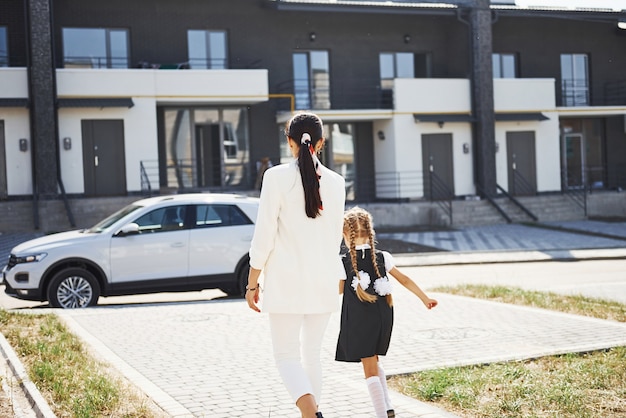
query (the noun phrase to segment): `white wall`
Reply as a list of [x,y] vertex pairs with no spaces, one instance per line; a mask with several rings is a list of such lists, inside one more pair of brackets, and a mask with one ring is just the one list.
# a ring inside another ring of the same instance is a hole
[[[141,160],[158,160],[158,154],[156,109],[157,103],[239,105],[256,103],[268,100],[268,70],[195,70],[109,69],[57,69],[57,89],[59,98],[108,98],[131,97],[134,103],[133,108],[60,108],[58,112],[59,117],[60,165],[62,179],[67,193],[84,193],[81,119],[120,119],[124,121],[125,165],[128,191],[141,191],[140,164]],[[28,109],[10,108],[0,108],[0,120],[4,120],[7,167],[7,191],[9,195],[25,195],[32,194],[31,142]],[[0,98],[28,98],[27,72],[25,68],[0,68]],[[19,138],[28,138],[29,146],[28,152],[19,152],[18,143]],[[69,151],[62,148],[65,136],[71,138],[72,147]]]
[[[475,194],[472,139],[472,125],[465,122],[447,122],[440,126],[433,122],[414,122],[414,114],[469,115],[471,111],[471,100],[470,81],[466,79],[395,79],[394,98],[395,108],[392,121],[388,125],[380,122],[374,124],[374,134],[383,127],[387,137],[386,141],[377,141],[375,148],[376,171],[396,170],[400,173],[423,172],[421,138],[425,134],[448,133],[452,135],[454,182],[455,195],[459,196]],[[554,79],[495,79],[494,84],[494,104],[496,113],[517,112],[543,113],[549,120],[541,121],[495,122],[495,138],[500,150],[495,154],[497,183],[506,188],[508,183],[506,153],[506,132],[517,131],[534,131],[536,140],[537,187],[539,192],[560,190],[560,161],[559,126],[555,103]],[[402,189],[402,197],[417,198],[423,196],[423,189]],[[463,143],[469,144],[471,151],[467,154],[463,153]]]
[[268,73],[266,69],[246,70],[177,70],[129,69],[57,69],[57,89],[59,98],[70,97],[150,97],[162,102],[174,101],[179,103],[185,101],[203,103],[232,103],[245,104],[262,102],[268,100]]
[[[102,119],[122,119],[124,124],[124,146],[127,191],[141,191],[140,164],[141,160],[158,160],[156,105],[156,100],[147,98],[142,99],[134,99],[135,106],[129,109],[125,108],[63,108],[59,110],[59,142],[62,179],[67,193],[84,193],[82,133],[81,120]],[[72,144],[71,150],[64,150],[62,140],[66,137],[71,138]]]
[[[6,161],[7,191],[8,195],[25,195],[32,194],[32,146],[30,134],[29,116],[28,109],[22,108],[4,108],[0,107],[0,120],[4,120],[4,129]],[[19,140],[23,138],[28,141],[28,149],[25,153],[19,150]]]

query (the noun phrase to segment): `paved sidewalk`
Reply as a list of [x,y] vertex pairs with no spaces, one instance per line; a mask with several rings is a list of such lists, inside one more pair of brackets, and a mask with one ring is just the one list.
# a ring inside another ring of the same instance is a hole
[[[296,417],[298,413],[280,381],[272,360],[267,318],[249,310],[241,299],[219,298],[219,291],[213,291],[216,297],[212,300],[146,304],[106,305],[84,310],[56,312],[90,347],[124,374],[172,417]],[[553,354],[586,351],[626,345],[626,324],[444,294],[430,294],[441,302],[436,309],[428,311],[400,285],[394,291],[396,319],[391,347],[383,363],[388,374],[406,373],[435,368],[531,358]],[[490,263],[521,261],[610,258],[626,259],[626,223],[609,224],[586,221],[548,226],[582,230],[578,233],[518,225],[500,225],[464,229],[459,231],[409,233],[384,237],[419,243],[441,249],[440,253],[398,254],[396,260],[400,266],[435,266],[443,264]],[[326,417],[372,417],[371,408],[360,365],[333,362],[339,318],[339,313],[333,315],[323,346],[324,390],[320,406]],[[424,403],[393,393],[397,417],[449,418],[453,415]]]

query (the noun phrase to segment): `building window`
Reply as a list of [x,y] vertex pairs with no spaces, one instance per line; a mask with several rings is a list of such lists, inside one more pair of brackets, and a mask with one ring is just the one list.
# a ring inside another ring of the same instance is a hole
[[307,52],[297,52],[293,54],[293,65],[294,83],[295,105],[296,109],[330,109],[330,81],[328,51],[309,51]]
[[0,25],[0,67],[8,67],[9,64],[8,49],[7,28]]
[[494,53],[492,57],[493,73],[493,78],[517,78],[516,63],[516,55],[511,53]]
[[[381,95],[381,107],[385,109],[393,108],[393,80],[396,78],[415,78],[415,57],[413,53],[386,53],[379,54],[379,60]],[[429,62],[426,55],[420,55],[424,60],[425,69],[421,75],[425,77],[430,76],[427,66]]]
[[226,31],[200,30],[188,30],[188,55],[190,68],[195,69],[224,69],[228,68],[227,63],[227,38]]
[[82,28],[63,28],[62,34],[63,38],[64,68],[128,68],[128,31],[124,29]]
[[562,106],[587,106],[590,104],[589,91],[588,63],[588,54],[561,54],[561,60]]
[[396,78],[415,78],[415,63],[414,54],[410,53],[381,53],[379,57],[380,70],[381,86],[382,89],[389,89],[393,88],[393,80]]

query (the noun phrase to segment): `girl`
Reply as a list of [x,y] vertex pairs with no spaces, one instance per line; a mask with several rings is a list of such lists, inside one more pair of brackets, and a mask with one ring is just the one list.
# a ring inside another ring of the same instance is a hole
[[[413,281],[394,266],[391,253],[375,250],[375,235],[371,215],[363,208],[355,207],[344,213],[343,237],[349,251],[349,256],[344,258],[344,266],[346,277],[340,281],[339,287],[343,297],[340,330],[336,353],[336,361],[353,362],[362,362],[367,385],[377,418],[396,417],[388,393],[385,374],[378,360],[378,355],[385,355],[389,346],[393,323],[393,314],[391,290],[391,284],[387,276],[387,272],[419,298],[429,310],[437,305],[437,301],[428,297]],[[347,288],[344,284],[349,279]]]
[[257,220],[250,250],[250,268],[246,296],[249,307],[259,313],[259,276],[264,271],[264,290],[263,311],[268,313],[274,357],[279,373],[303,418],[323,417],[318,408],[322,386],[322,374],[320,356],[323,336],[332,312],[339,309],[335,279],[343,272],[340,252],[345,201],[345,181],[340,175],[323,166],[317,157],[324,144],[323,123],[317,115],[310,113],[295,114],[286,127],[287,141],[295,161],[269,168],[263,176]]

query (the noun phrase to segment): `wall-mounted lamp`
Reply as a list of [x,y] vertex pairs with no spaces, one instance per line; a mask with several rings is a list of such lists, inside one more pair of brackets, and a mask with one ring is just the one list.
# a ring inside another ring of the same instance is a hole
[[377,136],[379,140],[385,140],[386,138],[384,132],[381,130],[377,132]]
[[444,121],[438,121],[437,123],[440,128],[443,128],[444,124]]
[[495,142],[495,151],[496,153],[499,152],[499,143],[497,142]]
[[28,140],[24,138],[20,139],[19,140],[19,149],[21,152],[25,152],[28,151]]
[[411,36],[407,34],[405,36],[404,34],[403,40],[404,38],[404,43],[409,44],[411,40]]
[[64,137],[63,140],[63,146],[64,150],[70,150],[72,146],[71,142],[71,138],[69,137]]
[[309,35],[309,38],[311,42],[314,42],[316,39],[316,34],[315,32],[311,32]]
[[464,154],[468,154],[470,152],[470,148],[469,143],[463,143],[462,147],[463,151]]

